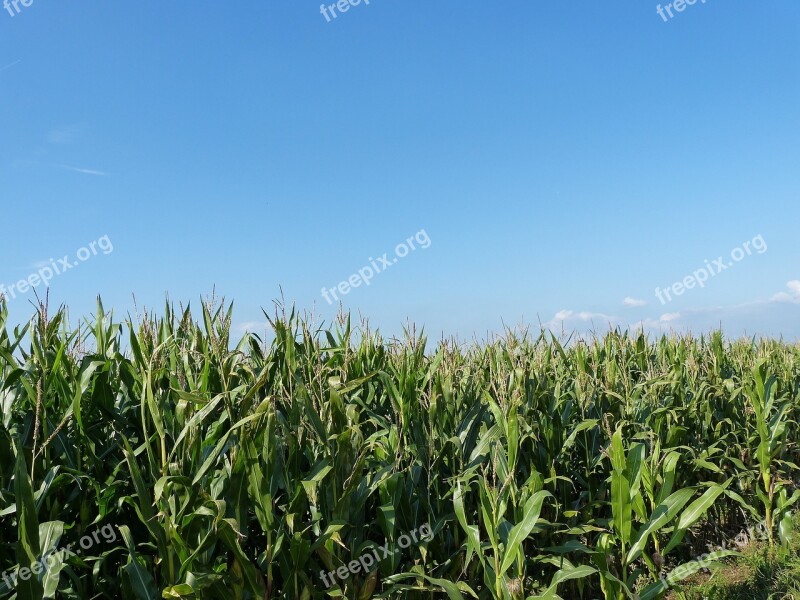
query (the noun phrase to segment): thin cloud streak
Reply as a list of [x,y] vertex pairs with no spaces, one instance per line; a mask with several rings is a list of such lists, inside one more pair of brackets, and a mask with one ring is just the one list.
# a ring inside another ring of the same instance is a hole
[[1,68],[0,67],[0,72],[1,72],[10,68],[22,62],[22,59],[19,59],[15,61]]
[[97,170],[75,167],[64,165],[56,165],[57,167],[84,174],[92,175],[97,176],[107,176],[107,173]]

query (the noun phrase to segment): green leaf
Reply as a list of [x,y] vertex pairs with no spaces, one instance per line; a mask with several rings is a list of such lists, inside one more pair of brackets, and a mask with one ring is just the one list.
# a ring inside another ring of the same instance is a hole
[[[38,520],[34,500],[33,490],[23,447],[18,440],[15,440],[16,458],[16,464],[14,480],[14,491],[16,499],[18,521],[17,534],[18,543],[17,558],[20,569],[26,568],[30,569],[38,561],[41,554]],[[37,576],[26,578],[19,577],[16,591],[20,600],[40,600],[43,596],[43,587]]]
[[687,488],[674,493],[670,496],[654,510],[648,523],[645,524],[638,533],[630,549],[626,558],[626,564],[630,564],[638,558],[639,558],[646,545],[650,535],[656,533],[665,525],[674,519],[677,514],[689,501],[695,495],[695,489]]
[[64,530],[64,522],[60,521],[51,521],[40,524],[39,531],[39,536],[41,544],[42,556],[42,563],[44,570],[42,577],[43,591],[43,598],[50,599],[55,599],[61,572],[63,568],[63,555],[57,550]]
[[140,560],[135,549],[135,545],[129,528],[125,525],[118,527],[128,549],[129,555],[128,561],[124,568],[136,597],[140,600],[156,600],[159,596],[155,581],[149,572],[147,572]]
[[625,546],[630,542],[632,526],[632,509],[629,484],[627,479],[622,473],[615,470],[612,473],[612,488],[611,493],[613,522],[615,531]]
[[689,528],[703,516],[725,490],[725,486],[713,485],[699,498],[692,503],[681,515],[678,522],[674,533],[670,541],[661,554],[665,555],[671,550],[677,546],[682,540]]
[[545,497],[552,496],[548,491],[539,491],[531,496],[526,503],[524,508],[522,520],[514,526],[510,532],[499,574],[502,577],[515,560],[525,539],[530,535],[536,524],[540,514]]
[[457,481],[456,487],[453,500],[455,513],[459,523],[467,536],[467,551],[465,559],[465,565],[469,564],[473,553],[477,555],[481,563],[485,560],[481,547],[479,530],[478,526],[469,524],[466,517],[463,499],[463,494],[461,486],[461,481]]

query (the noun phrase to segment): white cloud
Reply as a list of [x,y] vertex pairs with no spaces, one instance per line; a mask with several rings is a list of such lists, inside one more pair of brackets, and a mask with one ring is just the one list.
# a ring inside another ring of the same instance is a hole
[[[541,324],[553,332],[563,331],[571,336],[601,335],[610,328],[621,327],[633,331],[642,330],[649,334],[659,335],[672,332],[677,333],[692,331],[698,333],[722,328],[726,335],[731,337],[760,335],[777,336],[800,341],[800,326],[797,318],[800,307],[800,278],[786,282],[784,291],[770,296],[766,295],[736,304],[728,304],[699,307],[686,307],[677,312],[656,313],[654,308],[652,315],[635,321],[631,318],[610,316],[605,313],[564,309],[557,312],[552,319]],[[627,296],[623,301],[624,306],[634,308],[637,299]]]
[[602,313],[594,313],[585,311],[581,311],[577,316],[579,320],[586,322],[599,319],[609,321],[613,320],[613,317],[606,315]]
[[623,301],[623,305],[627,307],[642,307],[647,305],[647,302],[644,300],[637,299],[630,297],[626,297]]
[[557,312],[551,320],[544,325],[551,329],[556,329],[564,327],[569,327],[569,324],[588,323],[602,325],[608,325],[616,322],[618,318],[602,313],[597,313],[586,311],[575,312],[575,311],[565,309]]
[[800,280],[794,280],[787,282],[786,286],[790,292],[781,292],[775,295],[770,299],[774,302],[781,302],[800,303]]
[[657,318],[646,318],[630,325],[628,329],[641,329],[653,331],[663,331],[677,326],[676,322],[682,317],[681,313],[674,312],[672,313],[665,313]]

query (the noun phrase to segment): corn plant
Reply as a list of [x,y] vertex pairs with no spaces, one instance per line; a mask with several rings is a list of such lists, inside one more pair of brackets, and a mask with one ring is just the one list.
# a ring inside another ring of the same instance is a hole
[[[73,325],[64,306],[52,311],[44,301],[27,324],[11,325],[3,300],[0,309],[0,596],[21,599],[118,597],[124,600],[166,598],[305,600],[329,598],[427,600],[440,597],[494,600],[661,598],[688,575],[731,554],[707,549],[762,521],[786,545],[792,538],[793,511],[799,498],[800,347],[775,340],[728,340],[721,334],[655,338],[619,330],[588,340],[562,340],[547,332],[511,331],[484,344],[430,343],[411,326],[402,338],[389,340],[345,314],[324,326],[280,304],[268,315],[268,335],[232,336],[233,306],[211,298],[194,307],[167,305],[119,320],[99,301],[94,315]],[[49,554],[112,526],[116,539],[97,539],[78,554]],[[433,535],[408,544],[406,534],[428,523]]]

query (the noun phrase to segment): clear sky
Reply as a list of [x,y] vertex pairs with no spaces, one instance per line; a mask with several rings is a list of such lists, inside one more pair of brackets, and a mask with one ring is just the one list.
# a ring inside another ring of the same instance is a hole
[[[323,288],[391,335],[410,319],[432,334],[484,335],[521,322],[574,330],[641,323],[650,329],[705,331],[720,324],[731,334],[800,335],[800,1],[700,0],[662,18],[652,0],[470,2],[451,0],[371,0],[325,17],[317,0],[165,1],[37,0],[0,10],[0,205],[0,281],[6,289],[67,255],[89,258],[51,280],[52,301],[68,303],[74,315],[92,313],[96,294],[123,316],[137,303],[159,309],[165,297],[195,304],[213,288],[235,302],[236,328],[262,328],[262,308],[281,295],[329,322],[337,307],[323,299]],[[15,289],[9,308],[15,322],[30,317],[32,293]],[[722,256],[727,267],[701,283],[699,270]],[[415,250],[405,249],[396,247],[416,235]]]

